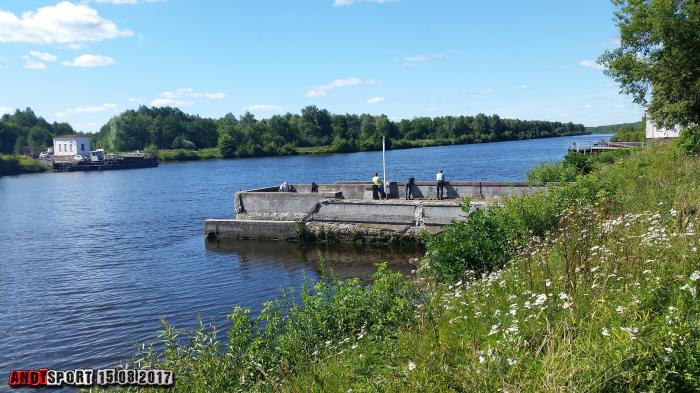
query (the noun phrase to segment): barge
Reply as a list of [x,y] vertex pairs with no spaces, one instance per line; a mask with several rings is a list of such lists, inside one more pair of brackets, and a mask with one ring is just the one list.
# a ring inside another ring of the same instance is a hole
[[105,155],[102,150],[90,151],[90,156],[77,161],[72,157],[65,159],[54,158],[52,166],[55,171],[60,172],[83,171],[99,171],[108,170],[131,169],[157,167],[159,163],[158,159],[149,153],[131,153],[118,155],[114,154]]

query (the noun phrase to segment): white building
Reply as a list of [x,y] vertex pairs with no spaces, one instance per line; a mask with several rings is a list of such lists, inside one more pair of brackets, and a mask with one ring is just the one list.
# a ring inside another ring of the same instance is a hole
[[54,157],[67,156],[74,156],[78,154],[84,156],[89,156],[90,148],[90,139],[88,136],[74,135],[61,135],[53,138],[54,150]]
[[661,127],[657,127],[651,120],[647,118],[646,123],[646,139],[661,139],[674,138],[678,137],[682,129],[681,125],[677,125],[669,129]]

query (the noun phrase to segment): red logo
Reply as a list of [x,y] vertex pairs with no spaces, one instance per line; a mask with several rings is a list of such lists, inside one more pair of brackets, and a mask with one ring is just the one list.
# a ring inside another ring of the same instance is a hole
[[9,386],[13,387],[30,386],[30,387],[47,386],[47,375],[48,369],[41,369],[37,370],[11,370],[9,377]]

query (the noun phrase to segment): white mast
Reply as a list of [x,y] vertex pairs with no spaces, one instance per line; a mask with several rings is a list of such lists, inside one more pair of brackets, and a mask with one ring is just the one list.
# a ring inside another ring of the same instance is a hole
[[385,191],[388,193],[389,192],[387,179],[386,178],[386,169],[385,148],[385,138],[383,135],[382,140],[382,149],[383,169],[383,179]]

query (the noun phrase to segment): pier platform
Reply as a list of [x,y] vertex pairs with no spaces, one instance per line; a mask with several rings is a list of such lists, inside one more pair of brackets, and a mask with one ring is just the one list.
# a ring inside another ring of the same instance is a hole
[[[311,184],[292,184],[294,192],[278,192],[278,186],[238,192],[234,198],[235,217],[227,219],[207,219],[204,223],[204,229],[207,239],[250,239],[295,240],[313,239],[318,240],[363,243],[390,243],[420,241],[422,232],[437,233],[453,220],[467,220],[468,212],[481,208],[503,197],[528,193],[546,191],[547,185],[540,183],[508,182],[445,182],[445,200],[436,200],[436,185],[432,182],[415,182],[413,188],[415,199],[403,200],[404,183],[391,182],[388,187],[389,200],[372,200],[372,185],[366,182],[339,182],[334,184],[319,185],[318,192],[311,192]],[[462,208],[465,198],[469,199],[469,208]]]

